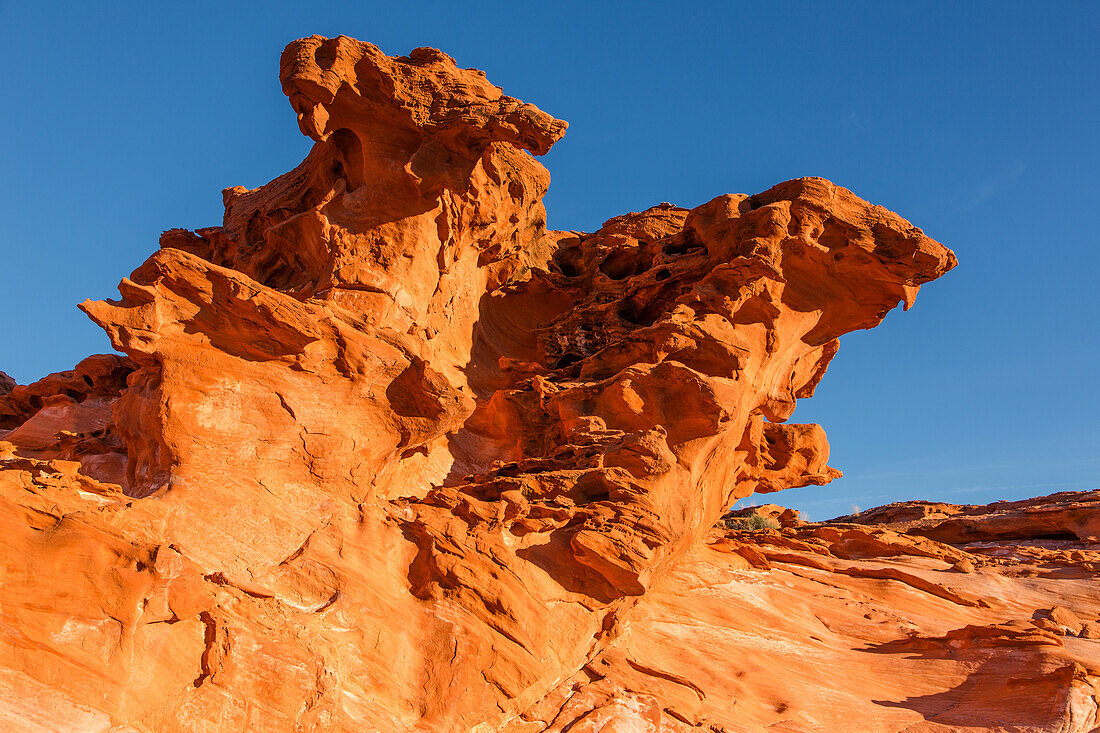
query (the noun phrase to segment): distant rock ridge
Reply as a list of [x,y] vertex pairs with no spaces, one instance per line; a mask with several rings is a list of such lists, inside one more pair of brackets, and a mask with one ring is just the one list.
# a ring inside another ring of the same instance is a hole
[[[716,536],[715,524],[735,499],[834,479],[821,426],[786,424],[799,398],[811,396],[845,332],[869,328],[957,263],[951,252],[902,218],[820,178],[793,179],[756,195],[724,195],[691,210],[667,204],[609,219],[596,233],[548,231],[542,202],[550,176],[535,159],[562,137],[567,124],[512,97],[434,48],[390,58],[368,42],[315,36],[290,43],[281,58],[281,83],[313,148],[299,167],[255,190],[227,188],[222,226],[164,232],[158,251],[119,284],[120,299],[81,304],[124,356],[98,356],[27,387],[0,380],[0,630],[0,720],[14,730],[571,730],[833,730],[811,695],[771,705],[766,681],[716,688],[689,663],[704,648],[725,655],[730,640],[694,638],[679,616],[645,637],[670,600],[686,614],[724,598],[723,614],[756,613],[762,598],[712,589],[715,578],[750,578],[763,593],[785,560],[758,537]],[[930,548],[977,530],[978,519],[922,537],[851,542],[901,548],[887,563],[835,567],[789,516],[774,540],[850,586],[898,583],[971,626],[998,606],[896,563],[975,563],[969,551]],[[1073,651],[1074,668],[1042,677],[1044,689],[1078,696],[1043,720],[1084,720],[1091,668]],[[1095,614],[1068,601],[1042,618],[1080,620],[1079,639]],[[883,706],[882,720],[915,722],[920,709]],[[932,623],[928,644],[951,644],[956,628]],[[862,633],[848,619],[832,630],[840,645]],[[645,639],[655,660],[629,650]],[[1054,632],[1032,625],[1014,639]],[[1079,510],[1072,526],[1093,531]]]

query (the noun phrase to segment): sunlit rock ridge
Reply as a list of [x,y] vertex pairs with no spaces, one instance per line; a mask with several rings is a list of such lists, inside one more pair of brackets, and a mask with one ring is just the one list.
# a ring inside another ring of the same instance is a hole
[[[80,305],[124,356],[101,355],[28,386],[0,377],[0,722],[6,730],[173,731],[447,731],[842,730],[857,715],[873,730],[959,730],[934,714],[993,716],[1024,672],[987,661],[1019,647],[1031,680],[1017,730],[1086,731],[1096,724],[1093,624],[1096,521],[1033,537],[1036,563],[1063,562],[1068,571],[1030,576],[1003,572],[1001,554],[966,549],[965,512],[944,523],[804,525],[786,512],[783,527],[749,533],[718,522],[739,497],[832,481],[826,436],[818,425],[786,424],[798,399],[811,396],[847,331],[870,328],[956,264],[953,253],[902,218],[820,178],[796,179],[754,195],[725,194],[691,210],[667,204],[609,219],[598,232],[548,231],[542,201],[551,177],[536,160],[564,135],[567,125],[431,48],[390,58],[368,42],[315,36],[290,43],[280,61],[281,84],[313,149],[297,168],[257,189],[227,188],[222,226],[164,232],[158,250],[119,284],[120,298]],[[986,708],[968,708],[950,695],[974,683]],[[1095,497],[1084,495],[1062,513],[1095,511]],[[1039,623],[1041,606],[1076,618]]]

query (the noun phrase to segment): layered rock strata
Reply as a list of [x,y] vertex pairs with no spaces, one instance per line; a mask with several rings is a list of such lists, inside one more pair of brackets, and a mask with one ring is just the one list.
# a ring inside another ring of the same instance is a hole
[[[1100,725],[1100,594],[1096,593],[1100,548],[1096,537],[1051,536],[1044,523],[1023,524],[995,539],[933,540],[926,530],[957,513],[999,525],[1016,511],[1027,510],[1068,526],[1083,509],[1100,515],[1100,491],[1066,493],[1019,502],[964,507],[911,501],[824,523],[802,523],[789,511],[765,506],[753,511],[782,523],[781,528],[747,531],[719,526],[646,597],[623,635],[542,708],[563,702],[566,720],[630,720],[647,715],[660,722],[649,730],[801,731],[1029,731],[1092,732]],[[742,517],[732,517],[729,525],[742,526]]]

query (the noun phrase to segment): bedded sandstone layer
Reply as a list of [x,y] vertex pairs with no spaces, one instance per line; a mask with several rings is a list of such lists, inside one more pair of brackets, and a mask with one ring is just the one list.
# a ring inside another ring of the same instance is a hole
[[[956,263],[952,253],[903,219],[819,178],[792,180],[755,195],[724,195],[691,210],[666,204],[610,219],[595,233],[548,231],[542,202],[550,176],[536,160],[564,134],[566,123],[512,97],[435,49],[393,58],[358,40],[313,37],[290,43],[281,60],[282,85],[313,148],[301,166],[257,189],[228,188],[222,226],[165,232],[159,250],[119,284],[120,299],[81,305],[125,356],[98,356],[28,387],[0,381],[1,718],[10,730],[626,730],[710,723],[731,731],[771,723],[750,710],[751,690],[727,688],[696,709],[662,696],[663,667],[631,657],[630,643],[679,593],[702,614],[714,602],[752,625],[759,612],[734,594],[694,593],[690,573],[746,573],[739,555],[714,550],[714,524],[737,497],[831,481],[827,440],[820,426],[786,424],[798,398],[811,396],[845,332],[870,327]],[[696,646],[683,628],[685,661]]]
[[[872,731],[876,732],[1023,731],[1095,731],[1100,723],[1100,595],[1096,592],[1100,558],[1100,538],[1093,532],[1050,534],[1045,523],[1020,523],[997,538],[944,542],[929,539],[927,532],[957,514],[1002,527],[1021,511],[1039,514],[1055,524],[1078,526],[1074,517],[1086,509],[1100,514],[1100,491],[1066,493],[1019,502],[963,507],[912,501],[825,523],[803,523],[781,506],[751,510],[779,519],[780,528],[754,531],[718,527],[648,593],[618,640],[534,709],[552,730]],[[925,514],[922,526],[913,526],[913,514]]]

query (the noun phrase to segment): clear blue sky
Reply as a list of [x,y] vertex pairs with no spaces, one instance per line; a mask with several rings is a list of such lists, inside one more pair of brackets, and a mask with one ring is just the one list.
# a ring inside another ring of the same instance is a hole
[[422,45],[438,46],[516,96],[571,122],[569,133],[543,161],[554,175],[547,203],[553,228],[592,230],[613,215],[667,201],[691,207],[726,192],[758,192],[790,177],[823,176],[897,212],[955,250],[962,264],[945,278],[926,287],[910,313],[893,312],[879,329],[847,336],[815,399],[803,401],[792,420],[823,423],[830,435],[834,464],[848,475],[826,487],[795,490],[771,497],[819,519],[908,497],[974,503],[1100,486],[1098,243],[1100,3],[855,2],[845,3],[526,3],[514,2],[0,3],[5,52],[0,147],[3,286],[0,290],[0,367],[24,383],[110,348],[106,339],[74,306],[85,297],[113,297],[116,283],[152,253],[162,229],[220,224],[222,187],[257,186],[296,165],[309,149],[277,81],[279,52],[290,39],[313,34],[351,34],[396,55]]

